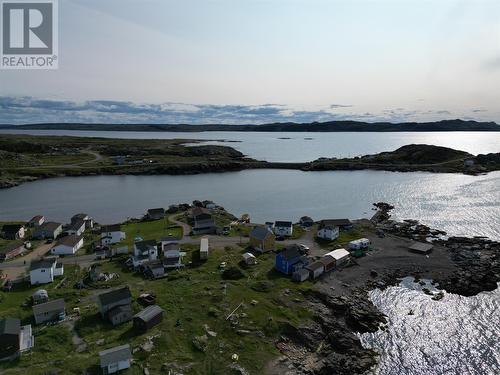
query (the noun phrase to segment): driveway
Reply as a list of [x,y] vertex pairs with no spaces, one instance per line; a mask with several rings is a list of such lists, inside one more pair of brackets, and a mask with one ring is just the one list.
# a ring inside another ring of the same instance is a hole
[[42,244],[26,255],[15,259],[11,261],[7,261],[0,264],[0,269],[3,273],[9,279],[14,280],[20,277],[25,273],[26,269],[32,261],[40,258],[46,254],[54,244]]

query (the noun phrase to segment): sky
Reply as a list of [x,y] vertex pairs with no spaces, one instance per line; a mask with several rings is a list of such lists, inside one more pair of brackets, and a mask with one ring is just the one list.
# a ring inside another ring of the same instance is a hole
[[430,121],[455,118],[500,122],[500,0],[344,0],[59,0],[59,70],[0,70],[0,123],[77,122],[128,123],[260,123],[284,121],[304,122],[337,120],[390,121]]

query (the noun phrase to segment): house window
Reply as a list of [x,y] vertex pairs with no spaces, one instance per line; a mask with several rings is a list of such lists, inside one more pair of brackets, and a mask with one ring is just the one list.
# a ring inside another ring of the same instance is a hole
[[45,272],[45,269],[42,269],[41,272]]

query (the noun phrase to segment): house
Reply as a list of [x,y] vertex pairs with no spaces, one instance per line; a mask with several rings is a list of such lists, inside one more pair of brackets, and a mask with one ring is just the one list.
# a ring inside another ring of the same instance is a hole
[[37,304],[33,306],[33,312],[36,324],[40,324],[48,322],[54,322],[61,321],[65,319],[65,304],[64,299],[60,298],[55,300],[43,303]]
[[353,228],[352,222],[348,219],[327,219],[325,220],[321,220],[319,224],[320,224],[320,228],[322,226],[330,226],[335,227],[335,226],[340,228],[340,230],[349,230]]
[[293,225],[291,221],[275,221],[274,227],[274,231],[275,235],[284,237],[289,236],[291,236],[293,232]]
[[307,269],[303,268],[296,270],[292,275],[292,279],[295,281],[301,282],[306,281],[309,277],[309,272]]
[[202,237],[200,241],[200,245],[199,254],[201,260],[204,260],[208,259],[209,253],[209,241],[208,237]]
[[152,305],[147,307],[138,313],[133,317],[133,327],[140,331],[145,332],[161,322],[163,318],[163,310],[157,305]]
[[147,240],[143,241],[139,241],[134,243],[134,252],[132,258],[133,266],[138,267],[142,265],[147,262],[154,261],[158,259],[158,253],[157,244],[156,240]]
[[308,216],[304,216],[300,218],[299,223],[301,226],[305,228],[313,226],[314,222],[312,218]]
[[0,262],[2,262],[13,258],[19,255],[23,254],[26,249],[23,243],[11,243],[1,249],[0,250]]
[[0,321],[0,361],[7,361],[18,357],[20,353],[30,349],[34,346],[34,339],[32,332],[31,325],[21,326],[21,323],[19,319],[11,318],[6,318],[1,320]]
[[73,234],[68,236],[58,239],[54,247],[51,248],[51,254],[58,255],[74,255],[83,245],[83,237]]
[[252,248],[259,252],[266,252],[273,251],[275,247],[275,238],[274,234],[270,231],[268,227],[257,226],[250,232],[249,239],[249,243]]
[[265,223],[265,227],[267,227],[272,233],[274,230],[274,222],[268,222],[270,221],[266,222]]
[[77,219],[71,223],[65,230],[66,233],[71,235],[73,234],[79,236],[81,236],[84,232],[86,228],[86,226],[85,221],[84,221],[80,219]]
[[34,216],[28,223],[29,228],[33,228],[41,226],[45,221],[45,220],[44,216],[40,215],[36,215],[38,216]]
[[257,263],[257,259],[252,253],[246,252],[248,253],[244,253],[242,256],[244,263],[248,265],[254,265]]
[[216,233],[217,227],[210,213],[207,209],[199,207],[192,208],[192,217],[193,225],[192,229],[194,234],[207,234]]
[[354,240],[349,242],[349,247],[351,250],[355,250],[364,249],[368,248],[370,244],[371,243],[369,239],[365,238],[361,238],[361,239]]
[[118,243],[124,239],[126,238],[126,236],[125,232],[121,231],[121,226],[118,224],[114,225],[103,226],[101,229],[101,245],[109,245]]
[[409,250],[412,252],[422,254],[428,254],[432,251],[433,247],[433,245],[429,243],[418,242],[414,242],[409,246]]
[[293,266],[301,260],[302,255],[297,245],[292,245],[287,247],[282,251],[276,255],[275,260],[275,269],[278,271],[288,275],[293,273],[294,269],[295,270]]
[[163,254],[164,259],[163,260],[163,264],[165,268],[178,268],[182,267],[182,259],[180,245],[180,238],[172,236],[168,236],[161,239],[161,243]]
[[323,239],[325,240],[332,241],[338,238],[339,236],[339,227],[328,224],[321,222],[318,228],[317,235],[316,233],[317,238]]
[[30,265],[30,281],[31,285],[43,284],[53,282],[54,278],[58,276],[62,276],[64,272],[63,264],[57,262],[55,257],[48,257],[37,261],[32,261]]
[[147,219],[152,220],[159,220],[164,218],[165,214],[165,209],[163,208],[155,208],[151,209],[148,209],[146,215]]
[[34,238],[41,239],[55,239],[61,234],[62,230],[62,225],[61,223],[53,222],[44,222],[43,224],[38,227],[35,228],[33,235]]
[[324,271],[324,265],[322,262],[318,261],[316,261],[306,266],[305,269],[309,271],[309,275],[311,279],[315,279],[319,277]]
[[217,206],[213,201],[209,200],[204,200],[201,205],[207,209],[211,210],[216,208]]
[[337,249],[329,252],[330,253],[325,254],[325,256],[329,255],[333,257],[335,260],[335,267],[338,267],[346,263],[350,258],[350,253],[346,250],[342,248],[341,249]]
[[158,279],[163,277],[166,276],[165,269],[163,262],[160,260],[148,262],[144,265],[145,269],[144,274],[148,277],[152,279]]
[[109,321],[114,325],[116,325],[131,320],[133,315],[131,306],[132,298],[128,285],[120,288],[99,294],[97,297],[97,303],[101,316]]
[[25,237],[25,233],[24,226],[20,224],[4,224],[2,228],[2,237],[9,240],[17,240],[22,239]]
[[326,255],[322,257],[318,260],[324,265],[324,273],[329,272],[336,267],[336,260],[330,255]]
[[116,373],[116,372],[130,368],[132,357],[130,347],[127,343],[126,345],[119,346],[112,348],[99,352],[100,364],[101,371],[104,375]]
[[89,229],[93,228],[94,224],[94,222],[92,218],[88,215],[84,213],[77,213],[79,214],[75,214],[71,219],[71,223],[73,224],[78,221],[84,221],[86,230],[87,229]]

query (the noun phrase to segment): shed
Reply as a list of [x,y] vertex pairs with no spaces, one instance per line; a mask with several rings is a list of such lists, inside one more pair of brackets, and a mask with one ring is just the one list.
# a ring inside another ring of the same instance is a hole
[[315,279],[321,275],[324,271],[324,266],[322,262],[318,261],[316,261],[306,266],[304,269],[308,270],[310,275],[310,278]]
[[48,322],[54,322],[61,321],[65,319],[65,304],[64,299],[60,298],[55,300],[44,303],[38,304],[33,306],[33,312],[36,324],[40,324]]
[[296,271],[292,274],[292,279],[295,281],[302,282],[308,279],[309,277],[309,272],[307,269],[303,268]]
[[209,241],[208,237],[202,237],[200,241],[200,247],[199,252],[200,258],[201,260],[205,260],[208,259],[209,251]]
[[247,252],[242,255],[243,261],[248,265],[253,265],[257,263],[257,258],[251,253]]
[[324,265],[324,272],[328,272],[332,270],[335,266],[336,262],[334,258],[330,255],[326,255],[319,259],[319,261]]
[[350,258],[350,253],[346,250],[342,248],[341,249],[337,249],[330,252],[324,255],[329,255],[333,257],[335,260],[335,266],[337,267],[341,265],[346,263]]
[[428,254],[432,251],[433,247],[433,245],[429,243],[415,242],[409,246],[409,250],[412,252],[418,253],[421,254]]
[[0,359],[8,359],[12,358],[18,354],[20,349],[20,335],[21,325],[19,319],[11,318],[7,318],[0,321]]
[[130,367],[130,363],[132,356],[129,344],[120,346],[112,348],[99,352],[100,363],[100,367],[103,374],[111,374],[126,369]]
[[157,305],[152,305],[147,307],[138,313],[133,317],[133,324],[134,328],[144,332],[148,330],[162,321],[163,317],[163,310]]

